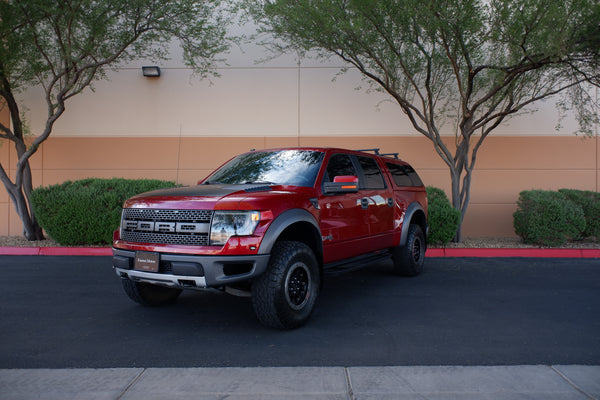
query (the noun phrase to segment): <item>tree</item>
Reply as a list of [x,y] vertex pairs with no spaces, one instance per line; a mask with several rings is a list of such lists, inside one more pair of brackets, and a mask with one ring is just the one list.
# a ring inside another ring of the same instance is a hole
[[[293,51],[301,54],[310,53],[324,58],[336,56],[358,70],[374,89],[388,93],[398,104],[416,131],[431,140],[435,150],[449,168],[452,185],[452,205],[461,211],[461,222],[468,208],[472,175],[478,151],[490,133],[509,118],[518,114],[537,101],[559,94],[564,94],[563,108],[575,107],[582,132],[589,134],[598,122],[598,106],[596,96],[591,96],[589,88],[598,83],[599,6],[597,0],[268,0],[247,0],[246,7],[259,25],[261,33],[271,33],[268,44],[280,52]],[[454,133],[454,140],[442,140],[443,129]],[[460,225],[455,240],[460,240]]]
[[[93,85],[94,81],[105,78],[108,69],[137,58],[166,59],[170,42],[177,39],[183,49],[184,61],[202,77],[210,74],[219,54],[227,50],[230,42],[225,33],[227,19],[219,0],[9,0],[0,2],[0,107],[8,107],[11,125],[0,124],[0,138],[13,142],[18,158],[13,182],[8,175],[5,167],[0,164],[0,177],[23,224],[24,237],[29,240],[43,239],[43,234],[28,200],[32,189],[32,179],[29,160],[51,133],[55,122],[65,111],[67,101]],[[48,111],[46,124],[41,132],[33,132],[27,137],[27,129],[17,98],[20,91],[33,86],[42,86]]]

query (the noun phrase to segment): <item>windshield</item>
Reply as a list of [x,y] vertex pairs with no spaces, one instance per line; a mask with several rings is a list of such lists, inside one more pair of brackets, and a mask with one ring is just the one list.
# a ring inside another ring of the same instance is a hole
[[252,152],[241,155],[233,159],[209,176],[205,184],[244,184],[257,183],[289,185],[312,187],[314,183],[323,159],[323,152],[308,150],[281,150],[283,151]]

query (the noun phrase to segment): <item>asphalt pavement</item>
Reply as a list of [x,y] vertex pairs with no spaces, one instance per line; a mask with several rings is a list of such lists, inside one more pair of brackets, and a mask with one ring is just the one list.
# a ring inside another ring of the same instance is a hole
[[0,399],[225,399],[600,399],[600,263],[599,259],[428,258],[426,272],[417,278],[405,279],[389,276],[385,263],[344,275],[326,278],[318,308],[307,326],[290,332],[273,331],[262,327],[255,320],[248,300],[213,292],[184,294],[178,303],[167,308],[147,309],[134,304],[124,295],[106,257],[22,257],[0,256],[0,268],[4,275],[0,283]]

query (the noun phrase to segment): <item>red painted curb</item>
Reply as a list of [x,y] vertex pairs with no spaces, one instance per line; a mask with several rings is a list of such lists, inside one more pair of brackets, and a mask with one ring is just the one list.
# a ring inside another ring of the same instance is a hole
[[0,247],[0,255],[33,255],[56,256],[112,256],[112,248],[71,247]]
[[425,254],[427,258],[428,257],[444,257],[445,255],[445,249],[441,248],[430,248],[428,249],[427,249]]
[[41,248],[33,247],[0,247],[0,255],[39,255],[39,249]]
[[549,249],[527,248],[480,248],[476,249],[458,248],[445,249],[445,257],[521,257],[564,258],[582,258],[582,254],[581,249]]
[[582,257],[587,258],[600,258],[600,249],[582,249]]
[[41,247],[39,255],[67,256],[112,256],[112,248],[100,248],[78,247]]
[[[492,257],[518,257],[541,258],[600,258],[600,249],[566,249],[562,248],[552,249],[528,248],[428,248],[425,256],[434,258],[439,257],[475,257],[479,258]],[[104,247],[0,247],[0,255],[31,255],[54,256],[112,256],[112,249]]]
[[518,257],[541,258],[600,258],[600,249],[571,249],[559,248],[555,249],[527,248],[429,248],[426,253],[426,257],[476,257],[480,258],[491,257]]

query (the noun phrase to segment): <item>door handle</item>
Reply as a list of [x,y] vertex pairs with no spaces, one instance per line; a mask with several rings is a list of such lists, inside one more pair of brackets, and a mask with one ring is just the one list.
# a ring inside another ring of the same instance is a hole
[[369,205],[369,199],[367,198],[362,198],[361,201],[361,205],[362,209],[368,209]]

